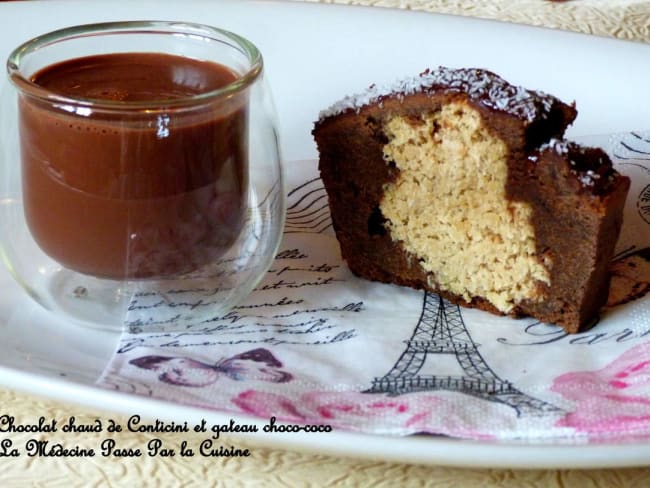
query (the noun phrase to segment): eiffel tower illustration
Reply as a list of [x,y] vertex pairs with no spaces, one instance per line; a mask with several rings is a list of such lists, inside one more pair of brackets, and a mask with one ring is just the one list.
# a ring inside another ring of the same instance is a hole
[[[421,391],[444,390],[460,392],[486,400],[501,403],[512,407],[518,415],[529,414],[537,415],[561,411],[562,410],[548,403],[530,396],[518,390],[509,382],[502,379],[488,366],[468,332],[461,315],[459,307],[436,295],[426,292],[422,314],[410,340],[406,341],[407,347],[391,370],[384,377],[374,379],[372,386],[366,393],[386,393],[391,396]],[[453,376],[423,375],[419,373],[429,354],[454,354],[465,375]]]

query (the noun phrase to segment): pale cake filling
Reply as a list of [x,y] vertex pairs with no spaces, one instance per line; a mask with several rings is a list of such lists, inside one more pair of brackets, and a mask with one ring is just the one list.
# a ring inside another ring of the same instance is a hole
[[532,209],[527,203],[507,200],[506,191],[508,149],[504,142],[490,133],[484,125],[480,113],[467,104],[456,102],[443,106],[440,111],[415,119],[396,116],[386,122],[384,129],[389,142],[383,148],[385,160],[394,162],[400,171],[397,181],[386,185],[380,207],[393,240],[398,241],[432,276],[432,280],[441,289],[458,295],[469,301],[473,297],[483,297],[505,314],[523,300],[538,301],[542,299],[540,283],[550,284],[550,261],[536,256],[535,235],[531,221]]

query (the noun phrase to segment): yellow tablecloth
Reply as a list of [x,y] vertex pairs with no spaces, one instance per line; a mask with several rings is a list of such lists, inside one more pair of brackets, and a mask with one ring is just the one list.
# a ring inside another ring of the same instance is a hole
[[491,19],[569,30],[591,34],[650,42],[650,1],[628,0],[557,0],[553,1],[545,0],[301,0],[315,2],[410,9]]
[[[90,458],[30,457],[23,455],[17,458],[0,457],[0,487],[44,486],[362,486],[385,487],[404,486],[468,487],[481,486],[608,487],[648,486],[650,482],[650,469],[641,468],[608,470],[535,470],[519,471],[496,469],[463,469],[444,467],[430,467],[354,460],[268,449],[250,445],[251,456],[234,458],[184,457],[163,458],[159,457],[119,458],[97,456]],[[539,0],[335,0],[322,2],[397,8],[406,8],[465,15],[539,25],[588,33],[650,42],[650,2],[627,0],[576,0],[565,2],[551,2]],[[110,417],[125,425],[126,419],[116,415],[44,399],[6,389],[0,389],[1,414],[11,413],[20,424],[38,423],[39,417],[52,418],[62,423],[74,415],[78,423],[90,424],[100,418],[105,428]],[[195,444],[200,441],[199,434],[149,434],[122,433],[113,435],[122,448],[146,446],[150,439],[158,437],[171,447],[178,449],[183,439]],[[12,433],[11,438],[15,445],[23,445],[31,437],[83,447],[96,447],[98,434],[58,432],[54,434]],[[237,439],[237,447],[244,448],[246,444]],[[0,441],[9,437],[0,433]]]

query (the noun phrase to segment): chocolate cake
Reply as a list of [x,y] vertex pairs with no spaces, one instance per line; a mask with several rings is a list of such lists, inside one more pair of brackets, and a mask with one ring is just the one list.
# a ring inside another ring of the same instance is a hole
[[319,169],[328,194],[334,227],[344,259],[355,274],[363,278],[429,290],[460,304],[500,314],[534,317],[541,321],[560,325],[570,334],[590,327],[607,298],[610,279],[608,269],[620,229],[629,180],[615,171],[605,152],[562,140],[565,129],[577,116],[576,109],[552,96],[514,86],[488,70],[440,68],[382,89],[374,85],[362,94],[346,98],[321,113],[313,132],[320,155]]

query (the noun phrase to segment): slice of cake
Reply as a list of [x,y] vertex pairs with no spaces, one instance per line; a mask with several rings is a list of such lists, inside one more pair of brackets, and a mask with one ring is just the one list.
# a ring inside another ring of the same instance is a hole
[[383,89],[373,86],[360,96],[348,97],[321,113],[313,131],[319,151],[321,176],[328,193],[334,228],[345,260],[354,273],[364,278],[424,289],[441,294],[459,304],[514,316],[529,316],[562,326],[570,334],[591,326],[607,299],[609,284],[608,268],[620,229],[629,179],[616,173],[603,150],[586,148],[561,140],[565,129],[576,117],[576,109],[551,96],[512,85],[488,70],[441,68]]

